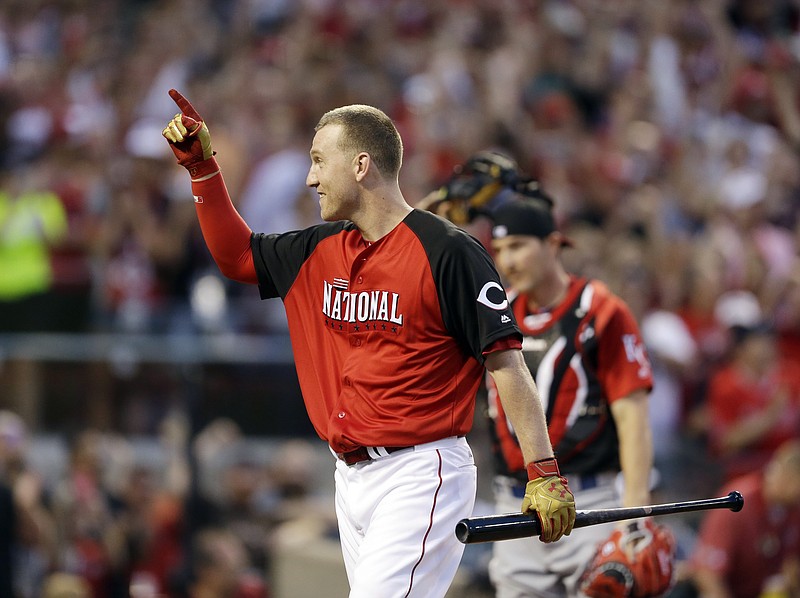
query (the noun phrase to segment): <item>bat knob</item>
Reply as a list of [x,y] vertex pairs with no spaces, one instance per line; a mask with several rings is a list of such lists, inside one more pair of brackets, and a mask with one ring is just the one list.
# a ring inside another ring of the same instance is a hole
[[462,519],[462,520],[458,522],[455,528],[455,534],[459,541],[463,543],[467,543],[469,539],[469,525],[467,521]]
[[744,505],[744,497],[739,491],[733,491],[729,493],[728,497],[731,503],[729,509],[734,512],[740,512]]

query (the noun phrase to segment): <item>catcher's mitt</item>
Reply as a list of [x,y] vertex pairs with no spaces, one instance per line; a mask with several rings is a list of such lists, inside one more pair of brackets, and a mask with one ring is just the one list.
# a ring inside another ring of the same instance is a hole
[[505,155],[496,151],[486,150],[472,155],[464,164],[456,166],[452,175],[445,184],[432,194],[424,207],[428,210],[438,214],[459,225],[471,222],[477,214],[481,213],[500,192],[504,188],[515,188],[520,178],[517,162]]
[[661,596],[669,590],[673,582],[675,550],[675,542],[670,530],[647,519],[633,522],[624,530],[616,529],[608,539],[600,544],[593,558],[582,575],[579,585],[581,592],[592,598],[641,598]]

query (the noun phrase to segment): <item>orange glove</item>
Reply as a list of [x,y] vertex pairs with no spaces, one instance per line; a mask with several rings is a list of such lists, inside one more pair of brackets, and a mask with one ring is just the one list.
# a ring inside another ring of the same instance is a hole
[[564,535],[570,534],[574,525],[576,515],[574,497],[567,485],[567,480],[561,475],[555,457],[530,463],[527,467],[530,480],[527,484],[521,510],[525,513],[536,512],[541,524],[542,532],[539,539],[544,542],[555,542]]
[[172,89],[168,92],[180,109],[180,113],[176,114],[163,130],[162,135],[170,142],[170,146],[179,163],[188,170],[193,180],[202,179],[219,171],[219,167],[213,158],[214,153],[211,147],[211,141],[209,131],[199,114],[188,100],[176,90]]

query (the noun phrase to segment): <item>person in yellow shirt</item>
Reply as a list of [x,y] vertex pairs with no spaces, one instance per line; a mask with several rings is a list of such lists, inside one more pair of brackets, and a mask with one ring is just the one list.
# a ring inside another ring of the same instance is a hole
[[30,164],[25,169],[6,172],[0,176],[0,332],[21,332],[46,330],[49,326],[48,298],[52,283],[52,272],[50,260],[50,249],[64,237],[67,231],[67,216],[63,204],[56,194],[47,189],[46,176],[42,170]]

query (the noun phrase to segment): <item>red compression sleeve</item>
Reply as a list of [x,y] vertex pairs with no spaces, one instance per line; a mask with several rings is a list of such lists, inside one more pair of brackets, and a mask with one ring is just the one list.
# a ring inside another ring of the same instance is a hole
[[[233,280],[246,283],[257,284],[258,280],[253,260],[250,242],[252,232],[233,205],[220,172],[202,181],[191,181],[197,215],[204,238],[211,254],[223,275]],[[216,161],[212,156],[207,162]]]

